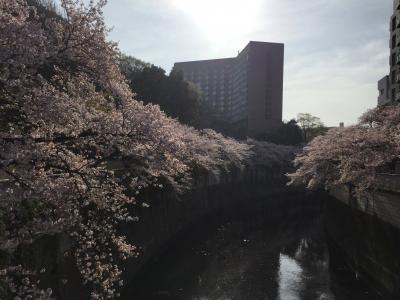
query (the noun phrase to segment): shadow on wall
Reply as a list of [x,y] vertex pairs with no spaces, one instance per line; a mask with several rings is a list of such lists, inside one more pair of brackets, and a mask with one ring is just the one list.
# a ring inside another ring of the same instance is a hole
[[381,295],[383,299],[395,300],[400,298],[400,258],[399,254],[400,244],[400,229],[386,223],[374,216],[353,208],[333,198],[326,202],[326,227],[328,239],[328,243],[331,260],[331,269],[338,270],[346,268],[352,269],[355,275],[370,283],[370,287],[375,287],[376,292]]

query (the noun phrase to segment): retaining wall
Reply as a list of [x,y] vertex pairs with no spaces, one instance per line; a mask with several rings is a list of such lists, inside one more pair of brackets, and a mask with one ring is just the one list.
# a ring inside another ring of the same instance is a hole
[[384,299],[400,299],[400,202],[399,175],[381,175],[379,179],[379,189],[369,193],[359,199],[353,196],[351,188],[347,186],[338,187],[329,192],[334,197],[326,202],[326,227],[331,257],[331,266],[340,268],[340,264],[353,269],[355,276],[362,277],[365,281],[369,282]]

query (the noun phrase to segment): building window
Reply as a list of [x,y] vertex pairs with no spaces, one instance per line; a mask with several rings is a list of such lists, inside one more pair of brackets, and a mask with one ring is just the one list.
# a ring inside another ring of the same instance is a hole
[[391,80],[392,84],[395,84],[396,80],[396,71],[392,71],[391,76]]
[[392,18],[392,31],[395,31],[397,24],[397,20],[396,16]]
[[392,38],[392,49],[396,47],[396,35],[393,35]]
[[391,56],[391,66],[394,66],[396,63],[396,53],[393,53]]
[[395,97],[396,89],[392,89],[391,92],[391,100],[394,101],[395,101]]

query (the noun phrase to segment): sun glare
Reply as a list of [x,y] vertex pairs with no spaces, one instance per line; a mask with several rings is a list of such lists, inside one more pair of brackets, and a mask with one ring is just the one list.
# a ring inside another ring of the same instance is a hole
[[226,41],[231,40],[236,40],[249,32],[255,27],[259,10],[261,7],[261,0],[249,0],[244,2],[237,0],[171,0],[174,6],[180,9],[192,19],[196,23],[198,27],[205,35],[207,39],[215,41],[222,38]]

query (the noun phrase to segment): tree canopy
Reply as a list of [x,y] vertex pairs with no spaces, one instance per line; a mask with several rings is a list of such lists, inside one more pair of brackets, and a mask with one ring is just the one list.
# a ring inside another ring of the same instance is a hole
[[[174,192],[179,193],[191,188],[193,171],[199,169],[216,174],[234,169],[240,169],[254,161],[254,153],[262,153],[258,164],[265,164],[265,168],[286,165],[292,152],[291,148],[236,141],[210,130],[198,131],[168,117],[157,105],[145,104],[137,98],[120,70],[120,54],[115,43],[108,41],[106,37],[107,30],[101,10],[107,1],[90,2],[87,6],[74,0],[61,0],[62,16],[44,11],[24,0],[0,0],[0,142],[0,251],[9,254],[11,258],[0,267],[0,297],[8,299],[52,299],[51,291],[38,286],[35,277],[38,273],[37,266],[14,264],[12,255],[25,249],[45,235],[62,235],[68,238],[72,245],[68,255],[75,260],[83,281],[92,289],[92,299],[108,299],[118,297],[118,288],[121,284],[121,265],[127,259],[139,255],[133,241],[129,241],[119,230],[120,225],[136,222],[135,207],[139,204],[142,191],[151,188],[157,190],[167,185]],[[143,75],[143,91],[152,93],[151,87],[163,86],[166,96],[156,93],[151,96],[161,102],[172,103],[172,99],[190,98],[190,87],[178,74],[166,79],[162,70],[139,62],[132,63],[146,71]],[[190,106],[176,107],[176,116]],[[286,159],[270,162],[277,154]],[[160,80],[147,79],[147,72]],[[132,66],[129,60],[125,66],[129,71]]]
[[123,55],[120,61],[120,65],[121,71],[128,80],[131,89],[135,91],[137,99],[146,103],[157,104],[169,116],[177,119],[184,124],[192,125],[197,125],[199,121],[199,104],[200,94],[196,87],[192,84],[184,80],[181,73],[173,72],[169,75],[161,68],[139,60],[130,56]]
[[320,118],[314,116],[308,113],[299,113],[297,116],[297,123],[300,127],[302,130],[304,143],[307,143],[317,136],[322,134],[326,132],[326,128]]
[[294,119],[291,120],[287,122],[282,122],[281,126],[274,132],[263,139],[272,142],[276,144],[287,145],[294,145],[292,146],[300,145],[304,142],[303,139],[303,133],[296,120]]
[[329,130],[326,134],[315,138],[295,160],[295,164],[298,168],[296,172],[289,175],[292,185],[305,185],[312,189],[319,188],[328,189],[343,184],[349,184],[355,186],[359,194],[366,190],[377,188],[377,174],[381,172],[389,172],[393,165],[400,157],[399,139],[400,119],[400,106],[388,106],[370,110],[363,115],[357,125],[345,128],[337,128]]

